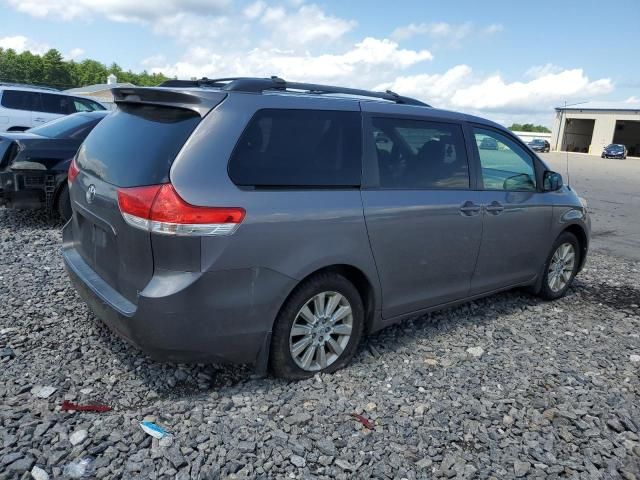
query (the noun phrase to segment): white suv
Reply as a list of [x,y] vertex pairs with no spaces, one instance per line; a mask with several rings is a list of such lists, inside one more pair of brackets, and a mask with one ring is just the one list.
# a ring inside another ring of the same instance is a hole
[[0,131],[23,131],[68,114],[106,109],[102,104],[86,98],[71,96],[52,89],[22,85],[0,84]]

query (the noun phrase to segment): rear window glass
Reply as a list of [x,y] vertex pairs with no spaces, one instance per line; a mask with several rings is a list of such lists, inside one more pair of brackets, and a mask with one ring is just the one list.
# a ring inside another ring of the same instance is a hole
[[82,115],[70,115],[68,116],[62,117],[46,123],[44,125],[30,129],[29,132],[50,138],[78,138],[77,132],[85,131],[87,126],[94,126],[98,121],[98,119]]
[[6,108],[31,111],[38,108],[38,103],[39,94],[34,92],[9,90],[2,91],[1,105]]
[[361,169],[361,121],[359,112],[308,110],[267,109],[256,112],[240,139],[229,163],[229,175],[236,185],[264,187],[352,187],[360,185]]
[[98,124],[84,142],[78,154],[78,164],[81,169],[109,183],[123,187],[148,185],[168,182],[169,170],[176,156],[199,122],[200,116],[190,110],[149,105],[122,105]]

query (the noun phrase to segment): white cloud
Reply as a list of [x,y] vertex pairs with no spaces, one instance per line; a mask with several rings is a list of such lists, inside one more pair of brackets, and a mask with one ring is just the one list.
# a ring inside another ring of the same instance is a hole
[[275,37],[287,44],[307,44],[320,41],[333,41],[341,37],[356,26],[356,22],[328,15],[316,5],[302,5],[297,11],[290,13],[282,7],[273,7],[267,8],[261,18],[260,22],[269,28]]
[[492,35],[500,32],[504,30],[504,26],[498,23],[494,23],[489,25],[483,29],[483,33],[487,34],[488,35]]
[[86,18],[92,15],[102,15],[112,20],[127,22],[134,21],[141,22],[150,21],[184,12],[188,12],[200,14],[216,14],[221,12],[230,4],[230,0],[138,0],[134,1],[128,0],[75,0],[71,1],[65,0],[8,0],[9,4],[19,11],[39,18],[52,17],[67,20],[79,18]]
[[361,86],[370,86],[397,72],[432,59],[432,54],[426,50],[417,50],[401,49],[397,43],[390,40],[367,37],[343,53],[314,55],[307,53],[301,54],[294,51],[274,48],[256,48],[245,53],[216,51],[203,47],[191,47],[181,60],[173,64],[160,62],[155,65],[146,64],[153,71],[162,72],[166,75],[185,78],[206,76],[212,78],[218,76],[241,76],[248,75],[263,76],[278,75],[289,80],[324,81],[341,82]]
[[19,53],[26,51],[29,51],[34,54],[42,54],[47,52],[51,47],[45,43],[38,42],[20,35],[18,36],[9,36],[0,38],[0,48],[7,49],[12,49]]
[[438,39],[449,39],[456,42],[461,40],[469,35],[473,29],[471,22],[467,22],[460,24],[452,24],[445,22],[433,22],[429,23],[414,23],[401,27],[396,28],[391,35],[395,40],[403,40],[420,35],[426,35]]
[[243,11],[245,16],[250,19],[255,19],[261,16],[267,5],[264,1],[259,0],[247,6]]
[[402,94],[418,97],[435,106],[473,112],[536,112],[551,111],[552,107],[560,101],[575,98],[591,98],[611,92],[614,88],[611,79],[605,78],[592,81],[587,77],[582,69],[572,69],[546,73],[526,82],[520,81],[507,82],[498,74],[482,77],[475,76],[473,70],[468,65],[458,65],[441,74],[427,74],[399,77],[393,82],[380,85],[377,88],[389,88]]
[[64,54],[64,58],[67,60],[75,60],[83,56],[85,52],[85,50],[81,48],[73,48],[73,49],[68,52],[68,53]]

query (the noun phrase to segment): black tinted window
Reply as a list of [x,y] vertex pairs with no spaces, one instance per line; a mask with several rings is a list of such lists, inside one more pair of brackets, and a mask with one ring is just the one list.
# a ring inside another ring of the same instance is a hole
[[71,104],[71,98],[63,95],[48,94],[44,93],[41,96],[41,100],[42,108],[38,110],[48,113],[60,114],[64,115],[75,112],[75,109],[72,109]]
[[170,167],[178,153],[200,120],[200,116],[189,110],[148,105],[133,105],[121,104],[118,109],[103,119],[87,137],[78,154],[79,167],[111,184],[124,187],[148,185],[167,182]]
[[3,107],[14,109],[31,111],[37,109],[39,94],[35,92],[7,90],[4,90],[2,93],[1,103]]
[[372,118],[373,138],[377,160],[379,182],[380,188],[417,189],[430,189],[434,188],[469,189],[469,177],[468,162],[461,125],[455,124],[392,118]]
[[340,187],[359,186],[361,173],[361,121],[359,112],[266,109],[256,113],[245,130],[237,145],[229,165],[229,173],[232,180],[239,185],[252,186],[335,186]]

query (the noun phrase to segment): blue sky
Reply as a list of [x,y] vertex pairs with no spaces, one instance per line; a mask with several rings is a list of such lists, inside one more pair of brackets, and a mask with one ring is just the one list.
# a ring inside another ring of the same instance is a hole
[[503,123],[531,121],[551,124],[554,106],[566,101],[609,101],[637,103],[640,98],[639,26],[640,4],[637,0],[611,0],[605,4],[596,0],[519,2],[507,1],[398,1],[394,2],[282,0],[278,2],[211,0],[0,0],[0,47],[41,52],[52,46],[77,61],[89,57],[135,70],[146,69],[184,78],[193,76],[278,75],[288,79],[342,84],[368,88],[390,88],[403,94],[416,96],[434,105],[483,115]]

